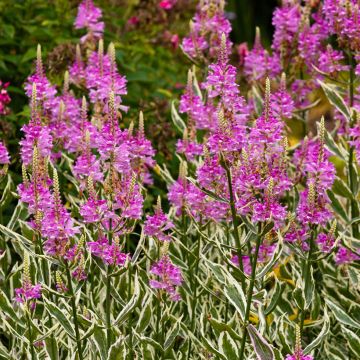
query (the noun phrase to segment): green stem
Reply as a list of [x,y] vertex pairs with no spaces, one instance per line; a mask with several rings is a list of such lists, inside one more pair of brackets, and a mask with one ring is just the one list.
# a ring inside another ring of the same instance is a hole
[[[133,339],[132,322],[132,318],[131,314],[130,314],[128,322],[128,331],[127,331],[129,335],[129,360],[133,360],[135,357],[134,358],[133,345]],[[130,301],[131,297],[132,277],[132,265],[130,262],[128,270],[128,288],[127,301]],[[130,237],[128,234],[127,239],[127,250],[129,254],[130,252]]]
[[[195,328],[196,320],[196,316],[197,296],[197,287],[196,278],[192,278],[192,292],[193,296],[192,301],[192,310],[191,327],[191,331],[194,332]],[[200,257],[201,241],[201,235],[198,236],[196,256],[195,271],[195,275],[198,276],[199,268]],[[189,341],[188,352],[188,360],[190,359],[191,349],[191,341]],[[201,232],[205,229],[201,228]],[[200,219],[200,224],[202,220],[203,219]]]
[[[310,279],[311,265],[312,261],[312,257],[315,249],[314,242],[314,228],[310,237],[310,247],[307,258],[305,262],[303,277],[305,282],[304,285],[304,293],[306,294]],[[302,309],[301,313],[300,322],[299,328],[300,326],[300,332],[301,336],[303,335],[303,331],[306,313],[306,311]]]
[[241,341],[240,354],[239,360],[243,360],[244,358],[244,354],[245,346],[247,335],[247,330],[246,330],[249,320],[253,291],[255,283],[256,273],[256,268],[261,240],[260,230],[259,233],[256,239],[256,244],[254,258],[253,256],[251,275],[249,288],[247,294],[246,306],[244,322],[244,329],[243,336]]
[[31,359],[34,360],[36,359],[35,355],[35,351],[33,342],[31,326],[30,311],[29,307],[25,310],[26,312],[28,314],[26,314],[28,329],[29,334],[28,338],[30,345]]
[[[106,322],[107,344],[107,350],[109,350],[112,343],[111,319],[111,273],[112,269],[111,265],[107,265],[106,276],[106,293],[105,312]],[[112,221],[110,218],[109,222],[109,226],[108,239],[110,246],[112,243],[113,234],[112,229]]]
[[[351,200],[350,205],[351,211],[351,215],[352,219],[359,217],[359,211],[357,203],[355,198],[356,196],[356,188],[353,180],[355,177],[353,165],[354,159],[354,146],[350,146],[349,154],[348,173],[348,179],[351,190],[354,196],[354,199]],[[349,97],[350,107],[352,107],[354,103],[354,82],[355,78],[354,67],[354,60],[352,55],[350,52],[349,57],[350,68],[349,79],[350,77],[349,86]],[[357,223],[352,223],[352,233],[355,238],[360,238],[359,233],[359,228]],[[354,119],[350,119],[350,127],[352,127],[354,123]]]
[[66,270],[67,278],[69,289],[71,300],[71,305],[73,314],[73,318],[75,329],[76,340],[78,352],[79,360],[83,360],[82,344],[81,343],[79,328],[77,314],[75,298],[75,296],[72,283],[71,275],[68,263],[66,261]]
[[237,254],[239,262],[239,266],[241,271],[241,279],[240,277],[241,285],[244,292],[246,288],[246,285],[244,273],[244,268],[242,258],[241,242],[240,239],[238,229],[239,224],[235,206],[235,201],[232,184],[231,172],[229,168],[225,163],[225,159],[223,162],[226,173],[228,184],[230,200],[230,205],[233,224],[233,231],[237,249]]

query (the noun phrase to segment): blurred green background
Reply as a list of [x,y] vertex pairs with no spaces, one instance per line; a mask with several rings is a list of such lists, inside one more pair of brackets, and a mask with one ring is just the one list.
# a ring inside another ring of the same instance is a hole
[[[159,10],[158,0],[95,0],[95,4],[102,8],[105,25],[105,42],[114,41],[116,48],[116,54],[120,72],[128,78],[128,94],[123,101],[132,108],[124,121],[130,121],[136,117],[139,109],[143,110],[149,122],[147,128],[158,151],[158,156],[168,158],[172,156],[171,146],[167,145],[167,140],[175,137],[169,119],[169,101],[179,96],[186,81],[186,72],[191,64],[179,48],[175,48],[171,41],[172,35],[178,34],[181,39],[189,31],[189,21],[194,14],[197,1],[191,0],[179,0],[176,6],[169,11]],[[23,84],[26,78],[33,70],[37,43],[42,45],[44,61],[50,81],[60,84],[65,70],[73,60],[75,53],[75,45],[84,32],[74,30],[73,24],[80,0],[0,0],[0,80],[12,83],[8,89],[11,97],[11,114],[0,120],[1,137],[5,140],[12,153],[17,153],[20,126],[28,121],[29,111],[23,89]],[[233,24],[232,40],[236,43],[247,41],[250,45],[253,40],[256,26],[260,26],[264,43],[270,43],[272,34],[271,17],[277,0],[228,0],[226,10]],[[130,25],[128,20],[135,16],[139,19],[138,24]]]

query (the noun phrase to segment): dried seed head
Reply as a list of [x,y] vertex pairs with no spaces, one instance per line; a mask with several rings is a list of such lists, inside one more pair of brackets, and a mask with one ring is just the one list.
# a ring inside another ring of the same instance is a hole
[[37,174],[39,169],[38,149],[36,145],[35,144],[33,152],[32,167],[32,172],[33,176]]
[[23,282],[25,285],[26,287],[26,284],[31,284],[30,266],[30,260],[29,255],[26,251],[24,254],[23,263],[24,261],[23,276]]
[[210,158],[210,153],[208,148],[206,144],[203,146],[203,150],[204,158],[205,160],[209,160]]
[[225,63],[227,59],[227,41],[225,33],[222,33],[221,38],[220,56],[220,61],[221,63]]
[[66,93],[69,91],[69,72],[67,71],[65,71],[64,75],[64,79],[63,92]]
[[264,103],[265,113],[265,120],[268,120],[270,115],[270,98],[271,92],[270,81],[268,77],[266,78],[265,91],[265,99]]
[[329,235],[330,235],[334,236],[336,231],[337,225],[337,220],[335,219],[332,223],[329,233]]
[[254,45],[260,45],[261,43],[261,35],[260,28],[258,27],[256,27],[255,39],[254,43],[256,44]]
[[281,90],[285,91],[286,89],[286,74],[284,71],[281,75],[280,88]]
[[77,63],[81,63],[82,62],[81,49],[79,44],[77,44],[76,47],[76,61]]
[[94,199],[96,197],[96,193],[95,190],[92,176],[89,176],[87,180],[87,189],[90,197]]
[[186,180],[187,174],[187,163],[183,161],[182,160],[179,166],[179,179],[182,180]]
[[143,113],[144,112],[140,111],[139,116],[139,134],[142,138],[143,137],[145,136],[144,125],[144,118]]
[[309,185],[308,191],[307,202],[309,207],[312,208],[315,206],[316,195],[316,191],[315,186],[313,182],[312,181]]
[[25,164],[23,162],[22,167],[22,180],[26,188],[27,186],[28,188],[29,183],[29,179],[26,168]]
[[269,182],[267,188],[267,195],[270,199],[273,195],[274,185],[274,181],[272,177],[269,180]]
[[43,75],[43,71],[42,58],[41,46],[39,43],[37,46],[37,54],[36,67],[36,71],[37,75],[41,76]]
[[226,121],[223,108],[221,107],[218,112],[218,122],[220,129],[224,132],[226,132],[228,127],[227,121]]
[[187,88],[190,93],[192,91],[193,81],[193,75],[191,69],[188,70],[187,83]]
[[64,100],[60,100],[59,107],[59,117],[60,121],[62,119],[65,112],[65,105],[63,101]]
[[300,360],[301,358],[302,351],[301,346],[301,333],[300,328],[298,324],[296,324],[295,327],[296,334],[295,345],[295,354],[296,358]]
[[131,197],[133,193],[135,188],[136,182],[137,177],[135,173],[133,173],[130,181],[128,193],[128,197]]
[[162,210],[161,199],[160,194],[157,198],[157,204],[156,202],[155,212],[160,213]]
[[112,68],[114,68],[116,64],[116,58],[115,47],[113,43],[111,42],[108,47],[108,55],[110,59],[110,61]]
[[128,131],[129,136],[132,136],[133,135],[134,127],[134,123],[132,120],[129,126]]
[[161,254],[162,256],[167,254],[168,253],[169,245],[170,242],[168,241],[164,241],[162,244],[161,250]]

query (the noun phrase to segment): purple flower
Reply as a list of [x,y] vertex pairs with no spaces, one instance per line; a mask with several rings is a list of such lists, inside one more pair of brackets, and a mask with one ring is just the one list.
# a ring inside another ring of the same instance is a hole
[[98,21],[102,16],[102,12],[100,8],[96,7],[95,6],[92,0],[83,0],[80,4],[78,8],[78,13],[74,24],[76,29],[87,28],[88,34],[81,38],[81,42],[85,42],[89,39],[96,39],[101,38],[104,30],[104,22]]
[[335,241],[334,235],[330,233],[329,234],[321,233],[320,233],[317,238],[316,241],[319,247],[321,252],[327,253],[331,251],[334,245]]
[[314,360],[313,356],[309,355],[303,355],[301,350],[301,352],[296,354],[291,355],[287,355],[285,360]]
[[341,246],[338,250],[336,254],[335,260],[337,265],[341,265],[353,262],[354,261],[360,260],[360,254],[357,254],[346,248]]
[[118,242],[118,238],[113,239],[115,240],[111,245],[106,237],[101,237],[96,241],[92,242],[88,242],[87,245],[92,254],[97,257],[101,258],[103,262],[107,265],[114,265],[123,266],[128,258],[129,254],[122,253]]
[[11,99],[6,89],[11,84],[9,83],[5,83],[4,85],[0,79],[0,115],[7,115],[9,112],[9,110],[7,106],[11,101]]
[[9,164],[10,162],[10,158],[7,150],[4,144],[0,140],[0,164],[4,165],[5,164]]
[[153,264],[150,270],[150,274],[156,275],[159,278],[156,280],[150,280],[149,283],[152,288],[157,289],[161,289],[168,293],[172,301],[178,301],[182,298],[176,291],[176,287],[182,285],[183,280],[181,272],[179,268],[172,264],[170,258],[165,254],[159,261]]
[[166,233],[167,230],[174,228],[174,225],[167,217],[163,212],[162,209],[157,207],[154,215],[150,216],[147,216],[144,226],[144,231],[145,235],[152,236],[156,238],[161,241],[171,241],[171,236]]
[[23,287],[15,289],[15,293],[16,295],[15,300],[19,303],[23,303],[29,300],[42,298],[41,297],[41,285],[39,284],[33,285],[30,283],[25,282],[24,284],[23,282]]

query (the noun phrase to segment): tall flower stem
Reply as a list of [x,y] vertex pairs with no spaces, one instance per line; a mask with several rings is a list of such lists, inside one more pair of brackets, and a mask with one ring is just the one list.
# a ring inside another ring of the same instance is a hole
[[[131,313],[128,322],[128,332],[127,330],[129,337],[129,360],[130,360],[134,359],[133,346],[133,337],[132,324],[132,320]],[[128,271],[128,288],[127,301],[129,302],[131,298],[132,277],[132,265],[130,260]],[[128,234],[126,238],[127,242],[127,252],[130,253],[130,237]]]
[[30,310],[28,306],[26,304],[26,316],[28,328],[28,334],[29,332],[28,338],[30,345],[31,359],[34,360],[36,359],[34,346],[33,341],[31,325],[30,312]]
[[[314,228],[310,237],[310,246],[307,258],[305,262],[303,273],[303,277],[305,282],[304,285],[304,291],[306,295],[308,287],[309,286],[309,282],[311,281],[310,277],[312,258],[315,249],[314,238]],[[306,312],[305,309],[301,311],[300,321],[299,328],[300,326],[300,331],[301,337],[303,334],[303,330]]]
[[225,169],[227,178],[229,192],[230,200],[230,204],[233,226],[233,231],[237,249],[237,254],[239,262],[239,266],[241,271],[241,275],[240,280],[243,291],[245,291],[246,287],[242,257],[241,243],[238,230],[239,224],[238,218],[236,212],[235,203],[235,199],[233,190],[231,172],[224,159],[222,161],[224,169]]
[[66,272],[68,285],[71,299],[71,304],[73,315],[73,319],[74,323],[76,340],[79,359],[79,360],[83,360],[83,354],[81,341],[80,336],[78,320],[76,307],[75,296],[73,287],[72,282],[70,270],[68,263],[66,262],[65,267],[66,265]]
[[[195,328],[196,321],[196,317],[197,295],[197,288],[196,277],[198,276],[199,268],[200,257],[201,241],[201,234],[198,235],[196,252],[195,269],[195,278],[192,278],[192,284],[191,282],[192,288],[192,301],[191,307],[192,305],[191,324],[191,331],[194,332]],[[189,341],[188,352],[188,360],[190,359],[191,349],[191,341]],[[202,226],[201,228],[201,232],[204,230]],[[200,219],[200,224],[202,221],[202,219]]]
[[[241,341],[240,352],[239,360],[243,360],[244,358],[244,353],[247,335],[247,331],[246,329],[249,319],[252,299],[254,286],[255,284],[256,272],[256,268],[261,241],[262,235],[261,237],[261,233],[259,230],[256,240],[256,244],[254,256],[252,262],[252,268],[251,272],[250,283],[247,294],[246,306],[244,322],[244,327],[243,336]],[[259,229],[260,231],[260,227],[259,225]]]
[[[112,269],[111,265],[107,265],[106,278],[106,292],[105,313],[106,319],[107,345],[107,349],[109,350],[112,343],[111,321],[111,275]],[[109,228],[108,239],[110,246],[112,243],[113,236],[112,227],[112,221],[110,218],[109,223]]]
[[[356,191],[355,184],[353,180],[355,177],[353,164],[354,160],[354,146],[350,146],[349,152],[348,171],[348,179],[351,190],[354,196],[350,203],[351,213],[352,219],[359,217],[359,211],[357,203],[355,199],[356,195]],[[350,107],[352,107],[354,102],[354,82],[355,78],[354,67],[354,61],[353,56],[350,51],[349,56],[350,69],[349,76],[349,97]],[[355,238],[359,238],[359,229],[357,223],[352,223],[352,233]],[[350,125],[352,128],[355,119],[350,119]]]

